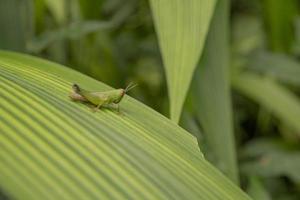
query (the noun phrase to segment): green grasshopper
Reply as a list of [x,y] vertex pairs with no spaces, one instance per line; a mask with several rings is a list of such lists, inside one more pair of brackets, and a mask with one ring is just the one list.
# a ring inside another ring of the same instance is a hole
[[136,84],[130,84],[124,89],[117,89],[108,91],[100,92],[93,92],[80,88],[77,84],[73,84],[72,87],[73,91],[69,96],[72,100],[77,101],[84,102],[88,102],[96,106],[97,107],[93,110],[96,111],[103,106],[109,105],[113,105],[112,104],[117,106],[117,110],[119,113],[119,104],[127,92],[137,86]]

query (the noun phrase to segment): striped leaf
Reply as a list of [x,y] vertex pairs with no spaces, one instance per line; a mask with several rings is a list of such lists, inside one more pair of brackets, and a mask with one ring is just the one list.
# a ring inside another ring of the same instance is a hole
[[177,123],[179,120],[183,104],[196,66],[202,51],[205,42],[205,38],[208,30],[209,24],[214,8],[216,0],[184,0],[150,0],[154,21],[158,37],[163,60],[167,78],[168,87],[170,102],[170,116],[173,121]]
[[109,87],[84,75],[53,63],[31,57],[13,53],[0,52],[0,125],[1,129],[0,140],[0,190],[6,195],[15,199],[165,199],[201,199],[205,200],[228,199],[248,199],[250,198],[226,178],[204,159],[197,146],[196,140],[177,125],[156,112],[128,96],[121,103],[122,115],[108,109],[102,109],[94,114],[87,105],[71,102],[67,95],[70,91],[71,84],[75,82],[90,90],[105,90]]

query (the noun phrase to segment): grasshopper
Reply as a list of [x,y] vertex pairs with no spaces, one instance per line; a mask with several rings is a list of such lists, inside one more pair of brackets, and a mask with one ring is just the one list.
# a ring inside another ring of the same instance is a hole
[[117,110],[119,113],[119,104],[127,92],[137,86],[136,84],[130,84],[124,89],[117,89],[108,91],[100,92],[92,92],[79,87],[77,84],[73,84],[72,87],[73,91],[69,96],[72,100],[77,101],[84,102],[88,102],[96,106],[93,111],[96,111],[103,106],[109,105],[113,105],[112,104],[117,106]]

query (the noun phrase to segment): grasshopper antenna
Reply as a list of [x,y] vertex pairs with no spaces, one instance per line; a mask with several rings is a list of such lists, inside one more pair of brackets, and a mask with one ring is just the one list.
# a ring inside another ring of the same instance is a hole
[[125,93],[126,93],[130,90],[137,86],[139,84],[134,84],[131,82],[125,89]]

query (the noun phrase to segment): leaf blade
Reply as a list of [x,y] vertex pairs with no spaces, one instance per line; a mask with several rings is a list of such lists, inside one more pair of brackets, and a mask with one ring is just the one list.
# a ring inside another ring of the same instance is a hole
[[[75,103],[69,100],[67,96],[72,83],[76,81],[88,89],[95,90],[105,90],[109,87],[77,72],[53,63],[27,56],[12,53],[0,52],[0,79],[1,107],[0,111],[1,117],[0,126],[5,128],[0,137],[0,145],[6,150],[0,152],[0,169],[7,172],[7,176],[0,175],[0,179],[9,181],[0,181],[0,188],[16,199],[68,198],[77,197],[82,197],[86,199],[119,199],[154,199],[184,198],[193,199],[248,199],[248,197],[208,163],[204,159],[198,149],[195,139],[178,126],[149,108],[126,96],[121,105],[124,117],[108,110],[101,110],[94,114],[84,105]],[[51,197],[46,195],[51,190]]]
[[214,7],[216,1],[192,0],[185,1],[175,0],[150,0],[151,9],[153,14],[154,21],[162,55],[167,78],[170,103],[170,116],[173,121],[177,123],[179,120],[183,104],[197,63],[202,51]]

